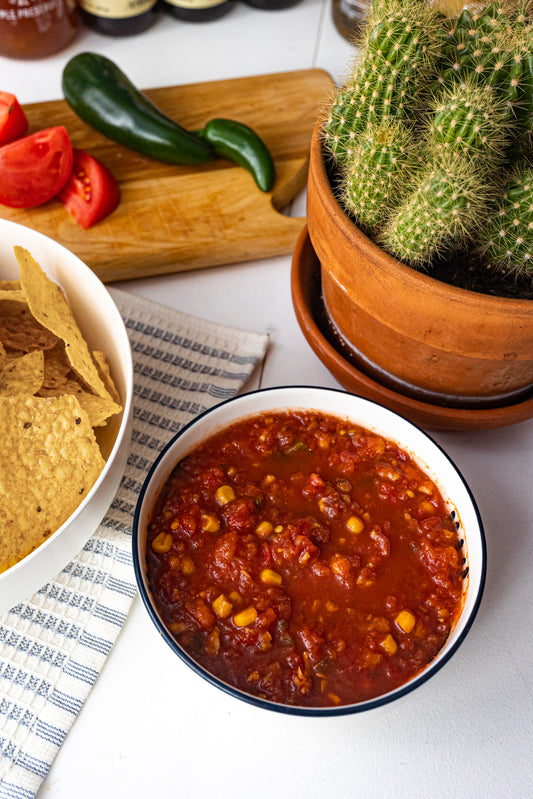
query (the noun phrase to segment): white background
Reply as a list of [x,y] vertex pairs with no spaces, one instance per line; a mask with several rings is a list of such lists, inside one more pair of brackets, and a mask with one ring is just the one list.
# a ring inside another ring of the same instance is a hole
[[[166,797],[237,799],[373,797],[496,797],[533,797],[532,613],[533,609],[533,493],[531,489],[533,428],[532,421],[494,431],[432,434],[456,462],[469,483],[484,519],[489,559],[486,591],[476,622],[457,654],[431,681],[407,699],[377,716],[320,720],[294,718],[259,710],[224,695],[192,673],[158,636],[138,597],[115,647],[39,793],[40,799],[91,799],[95,797]],[[17,62],[0,57],[0,88],[17,94],[22,103],[61,98],[60,75],[67,60],[78,51],[93,50],[107,54],[142,88],[321,66],[339,81],[352,51],[332,26],[329,0],[303,0],[292,9],[266,13],[238,3],[229,15],[212,23],[190,24],[162,15],[154,27],[134,37],[113,40],[83,29],[68,50],[37,62]],[[119,284],[126,289],[210,320],[270,335],[271,345],[262,371],[247,387],[297,383],[339,387],[307,345],[294,317],[290,295],[290,256]],[[293,204],[292,215],[305,214],[303,195]]]

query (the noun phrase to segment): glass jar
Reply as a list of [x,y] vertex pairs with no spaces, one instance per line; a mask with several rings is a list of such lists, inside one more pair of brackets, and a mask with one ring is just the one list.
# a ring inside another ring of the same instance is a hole
[[280,10],[291,7],[300,2],[300,0],[243,0],[247,5],[264,10]]
[[347,41],[352,41],[354,35],[359,31],[364,20],[370,5],[370,0],[332,0],[332,18],[336,29]]
[[79,0],[80,15],[83,22],[88,27],[102,34],[110,36],[125,36],[137,34],[145,30],[155,22],[158,15],[157,0]]
[[162,9],[172,16],[186,21],[195,22],[208,22],[219,18],[231,11],[235,4],[234,0],[161,0],[161,5]]
[[78,15],[76,0],[0,0],[0,55],[20,59],[33,59],[48,56],[64,48],[75,36],[78,26]]

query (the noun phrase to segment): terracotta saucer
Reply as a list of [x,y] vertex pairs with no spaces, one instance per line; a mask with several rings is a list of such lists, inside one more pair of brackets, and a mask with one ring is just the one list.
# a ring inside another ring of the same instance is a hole
[[292,300],[297,320],[306,339],[315,353],[331,373],[346,390],[379,402],[404,416],[411,421],[429,430],[464,430],[491,429],[515,424],[533,417],[533,396],[516,403],[489,408],[454,408],[423,401],[398,392],[382,384],[355,365],[353,359],[340,352],[338,342],[333,343],[332,331],[328,324],[321,293],[320,264],[312,245],[305,227],[297,240],[292,261],[291,282]]

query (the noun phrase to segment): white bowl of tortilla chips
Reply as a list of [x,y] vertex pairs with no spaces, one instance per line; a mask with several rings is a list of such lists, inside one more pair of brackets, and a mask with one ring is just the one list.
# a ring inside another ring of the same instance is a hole
[[0,612],[4,612],[53,579],[82,548],[104,517],[116,493],[125,467],[131,435],[133,372],[131,351],[125,326],[116,305],[100,280],[78,257],[53,240],[33,230],[10,221],[0,220]]

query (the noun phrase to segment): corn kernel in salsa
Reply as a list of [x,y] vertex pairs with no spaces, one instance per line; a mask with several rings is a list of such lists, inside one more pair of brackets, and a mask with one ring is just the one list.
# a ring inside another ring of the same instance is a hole
[[463,583],[466,574],[457,527],[437,488],[412,459],[393,442],[336,417],[308,410],[263,414],[240,421],[210,438],[178,463],[159,496],[148,527],[147,570],[155,602],[167,626],[183,649],[209,672],[242,691],[278,703],[314,707],[352,704],[379,696],[409,681],[436,656],[453,628],[462,607]]

